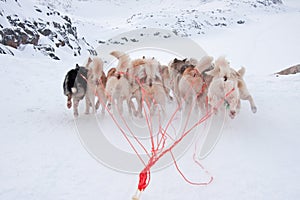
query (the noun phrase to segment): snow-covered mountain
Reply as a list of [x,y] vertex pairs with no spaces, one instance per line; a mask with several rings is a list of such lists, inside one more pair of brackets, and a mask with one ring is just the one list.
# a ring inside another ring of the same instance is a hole
[[79,55],[83,52],[89,51],[93,55],[95,52],[92,46],[90,46],[82,36],[78,35],[76,26],[72,25],[72,21],[68,15],[60,12],[49,6],[35,5],[29,1],[14,1],[10,0],[8,1],[0,1],[0,25],[1,29],[0,32],[1,40],[0,53],[6,53],[13,54],[13,49],[6,47],[11,47],[22,51],[27,48],[30,48],[49,56],[54,59],[59,59],[57,52],[61,51],[75,56]]
[[223,28],[244,24],[250,22],[249,15],[255,13],[281,12],[283,9],[281,0],[246,0],[242,1],[234,0],[219,1],[219,0],[196,1],[192,0],[186,1],[173,1],[169,0],[165,1],[156,0],[146,1],[116,1],[72,0],[65,1],[53,0],[49,1],[43,0],[32,0],[16,1],[10,0],[6,1],[2,0],[0,3],[0,41],[1,45],[0,53],[6,53],[13,54],[14,49],[7,48],[7,46],[23,51],[25,49],[32,49],[30,53],[37,51],[56,59],[65,53],[73,56],[77,56],[81,54],[96,54],[95,48],[101,43],[112,37],[112,33],[118,33],[139,28],[161,28],[173,31],[176,35],[187,37],[201,35],[211,31],[217,31]]

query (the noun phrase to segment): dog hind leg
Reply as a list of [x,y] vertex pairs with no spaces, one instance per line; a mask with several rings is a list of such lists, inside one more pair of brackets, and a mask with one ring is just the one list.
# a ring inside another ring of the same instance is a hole
[[73,98],[73,105],[74,103],[73,107],[74,117],[78,117],[79,113],[78,115],[78,111],[79,99],[75,98]]

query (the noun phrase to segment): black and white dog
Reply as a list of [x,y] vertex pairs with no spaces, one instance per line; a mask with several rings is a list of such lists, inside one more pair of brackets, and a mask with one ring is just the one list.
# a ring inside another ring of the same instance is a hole
[[85,96],[87,89],[87,79],[88,69],[84,67],[80,67],[77,63],[75,69],[71,69],[66,75],[63,83],[63,87],[64,93],[67,97],[67,107],[70,108],[72,107],[72,103],[71,99],[73,99],[73,104],[74,116],[78,117],[78,109],[79,101],[83,99]]

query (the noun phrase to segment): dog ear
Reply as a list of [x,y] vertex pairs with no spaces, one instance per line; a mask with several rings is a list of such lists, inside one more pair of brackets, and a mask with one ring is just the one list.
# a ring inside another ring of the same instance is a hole
[[238,75],[239,73],[240,77],[243,77],[245,73],[245,68],[244,67],[240,67],[242,68],[238,70]]
[[187,58],[186,58],[181,61],[185,62],[187,61]]
[[178,61],[178,59],[176,58],[172,61],[175,63],[179,62]]

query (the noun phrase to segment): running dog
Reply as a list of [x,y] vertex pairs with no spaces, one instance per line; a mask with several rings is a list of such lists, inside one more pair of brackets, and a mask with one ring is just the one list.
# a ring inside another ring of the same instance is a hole
[[[145,61],[143,59],[139,59],[131,60],[130,56],[123,52],[118,51],[114,51],[110,54],[117,58],[119,62],[116,68],[112,71],[110,71],[111,75],[108,75],[108,92],[111,97],[111,103],[114,104],[116,99],[119,112],[123,114],[123,103],[124,99],[127,102],[129,113],[132,114],[132,109],[135,109],[135,115],[139,115],[142,116],[142,103],[141,94],[139,89],[140,81],[143,77],[141,74],[142,70],[141,65],[145,64]],[[132,102],[133,97],[134,99],[135,97],[138,104],[138,111],[134,108],[134,104]]]
[[[101,104],[102,106],[102,114],[106,113],[105,112],[106,99],[105,92],[106,77],[103,71],[103,61],[98,57],[89,57],[87,63],[85,67],[86,67],[88,71],[87,78],[87,82],[86,103],[86,109],[85,114],[89,114],[90,110],[90,106],[92,109],[92,113],[96,113],[96,111]],[[98,98],[97,103],[95,103],[95,99],[96,95]]]
[[166,115],[166,94],[163,86],[162,83],[158,82],[155,82],[151,83],[151,86],[147,84],[146,83],[142,85],[142,93],[143,99],[150,111],[150,115],[153,116],[155,113],[157,107],[160,107],[162,112],[162,116],[165,117]]
[[213,108],[216,113],[219,107],[218,103],[224,99],[229,108],[229,115],[232,119],[236,116],[240,109],[240,100],[248,100],[250,104],[252,112],[256,113],[257,109],[255,105],[254,101],[248,90],[245,81],[242,79],[245,73],[245,69],[243,66],[240,70],[236,71],[234,69],[230,68],[229,63],[224,57],[219,57],[215,62],[215,66],[213,70],[206,73],[213,77],[212,81],[208,89],[208,101],[209,105]]
[[168,66],[164,65],[163,64],[160,68],[159,72],[161,77],[163,86],[166,94],[169,101],[173,101],[173,98],[170,93],[171,93],[172,84],[171,77]]
[[180,79],[178,85],[178,91],[180,102],[179,106],[181,107],[181,99],[183,99],[185,103],[185,110],[188,111],[192,109],[193,105],[197,103],[202,113],[206,112],[205,111],[206,84],[204,80],[202,75],[195,66],[191,65],[187,65],[187,68],[185,68],[181,78]]
[[67,107],[70,108],[72,107],[72,99],[73,101],[73,112],[75,117],[79,116],[78,115],[78,109],[79,101],[83,99],[86,93],[87,89],[87,77],[88,71],[85,67],[81,67],[77,63],[75,69],[71,69],[66,75],[63,83],[63,87],[64,93],[67,97]]

